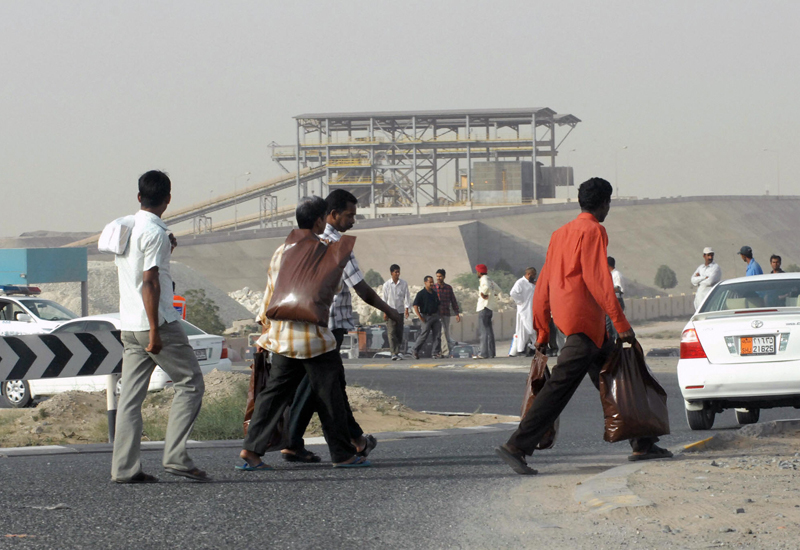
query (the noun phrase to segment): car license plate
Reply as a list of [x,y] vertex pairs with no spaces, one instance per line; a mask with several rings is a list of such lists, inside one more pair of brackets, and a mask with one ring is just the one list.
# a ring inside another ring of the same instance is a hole
[[204,361],[208,359],[207,354],[207,350],[205,349],[195,349],[194,352],[198,361]]
[[776,354],[775,341],[775,336],[756,336],[751,337],[740,337],[740,356],[765,355],[771,355]]

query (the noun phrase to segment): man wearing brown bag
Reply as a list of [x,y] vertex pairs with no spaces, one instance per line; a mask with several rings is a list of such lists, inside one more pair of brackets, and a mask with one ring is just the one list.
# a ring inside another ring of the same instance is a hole
[[[496,448],[496,453],[517,473],[530,475],[538,473],[528,466],[525,457],[531,455],[545,433],[559,416],[587,373],[599,390],[599,373],[612,348],[605,331],[605,314],[610,317],[623,342],[634,343],[635,335],[616,297],[612,280],[607,265],[608,236],[602,224],[609,212],[612,188],[610,183],[600,178],[591,178],[579,187],[579,202],[582,211],[577,218],[552,234],[545,262],[536,287],[533,300],[534,328],[537,333],[537,349],[543,353],[549,340],[551,313],[556,325],[567,337],[552,373],[515,432],[506,443]],[[658,437],[643,437],[629,440],[633,450],[630,460],[643,460],[672,457],[672,453],[655,445]]]
[[[259,318],[264,330],[257,346],[272,352],[272,366],[266,386],[256,395],[254,411],[240,456],[245,462],[236,469],[250,471],[272,469],[261,461],[261,457],[269,448],[273,432],[286,407],[290,404],[303,377],[307,376],[316,400],[318,413],[334,467],[361,467],[371,465],[366,459],[357,455],[348,430],[345,400],[339,378],[342,365],[335,338],[324,319],[325,327],[317,323],[287,320],[273,314],[267,315],[268,310],[285,303],[290,307],[303,298],[304,291],[298,288],[297,295],[291,298],[293,287],[301,284],[309,273],[295,273],[291,262],[282,262],[290,249],[297,250],[298,245],[284,244],[279,247],[273,255],[268,273],[267,291]],[[327,205],[323,199],[315,197],[302,200],[295,211],[300,230],[311,230],[315,236],[311,237],[306,233],[304,239],[313,238],[317,247],[320,243],[318,236],[324,230]],[[311,301],[327,313],[341,281],[341,269],[337,278],[330,278],[333,288],[319,289],[315,296],[329,296],[326,303],[317,303],[320,299]],[[279,288],[286,298],[272,305],[273,293],[280,298]]]

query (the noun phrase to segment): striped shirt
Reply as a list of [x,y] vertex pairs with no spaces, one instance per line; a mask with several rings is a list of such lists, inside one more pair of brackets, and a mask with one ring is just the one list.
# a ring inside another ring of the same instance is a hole
[[[364,276],[360,269],[353,253],[351,252],[350,259],[345,266],[343,273],[343,284],[340,292],[335,295],[330,311],[329,323],[328,325],[330,329],[344,329],[351,330],[355,328],[352,319],[352,298],[350,289],[363,280]],[[341,238],[341,233],[328,223],[321,237],[321,238],[330,242],[338,242]]]
[[329,328],[310,323],[272,320],[266,317],[266,311],[272,296],[280,268],[283,252],[286,245],[281,245],[275,252],[270,263],[264,299],[256,319],[264,328],[264,332],[258,340],[257,345],[272,352],[286,357],[298,359],[307,359],[318,356],[336,349],[336,340]]

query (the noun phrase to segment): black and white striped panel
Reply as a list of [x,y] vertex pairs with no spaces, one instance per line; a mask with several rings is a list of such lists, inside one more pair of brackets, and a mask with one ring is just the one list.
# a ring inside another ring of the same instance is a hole
[[107,375],[121,372],[123,347],[121,343],[119,331],[103,331],[99,332],[45,334],[8,336],[0,337],[0,380],[35,379],[92,375]]

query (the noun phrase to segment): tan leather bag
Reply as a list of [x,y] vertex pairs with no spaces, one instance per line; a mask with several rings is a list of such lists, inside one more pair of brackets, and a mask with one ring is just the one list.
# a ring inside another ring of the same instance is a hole
[[352,252],[356,237],[342,236],[340,240],[326,245],[311,230],[295,229],[287,237],[278,276],[271,299],[266,312],[266,317],[273,320],[305,322],[327,327],[330,307],[341,282],[343,271]]
[[[524,417],[532,405],[536,397],[543,387],[546,381],[550,378],[551,374],[547,364],[547,356],[537,350],[532,360],[530,371],[526,384],[526,388],[521,409],[521,418],[525,418]],[[554,446],[559,425],[559,419],[556,419],[555,423],[549,428],[535,448],[541,450],[552,448]]]

